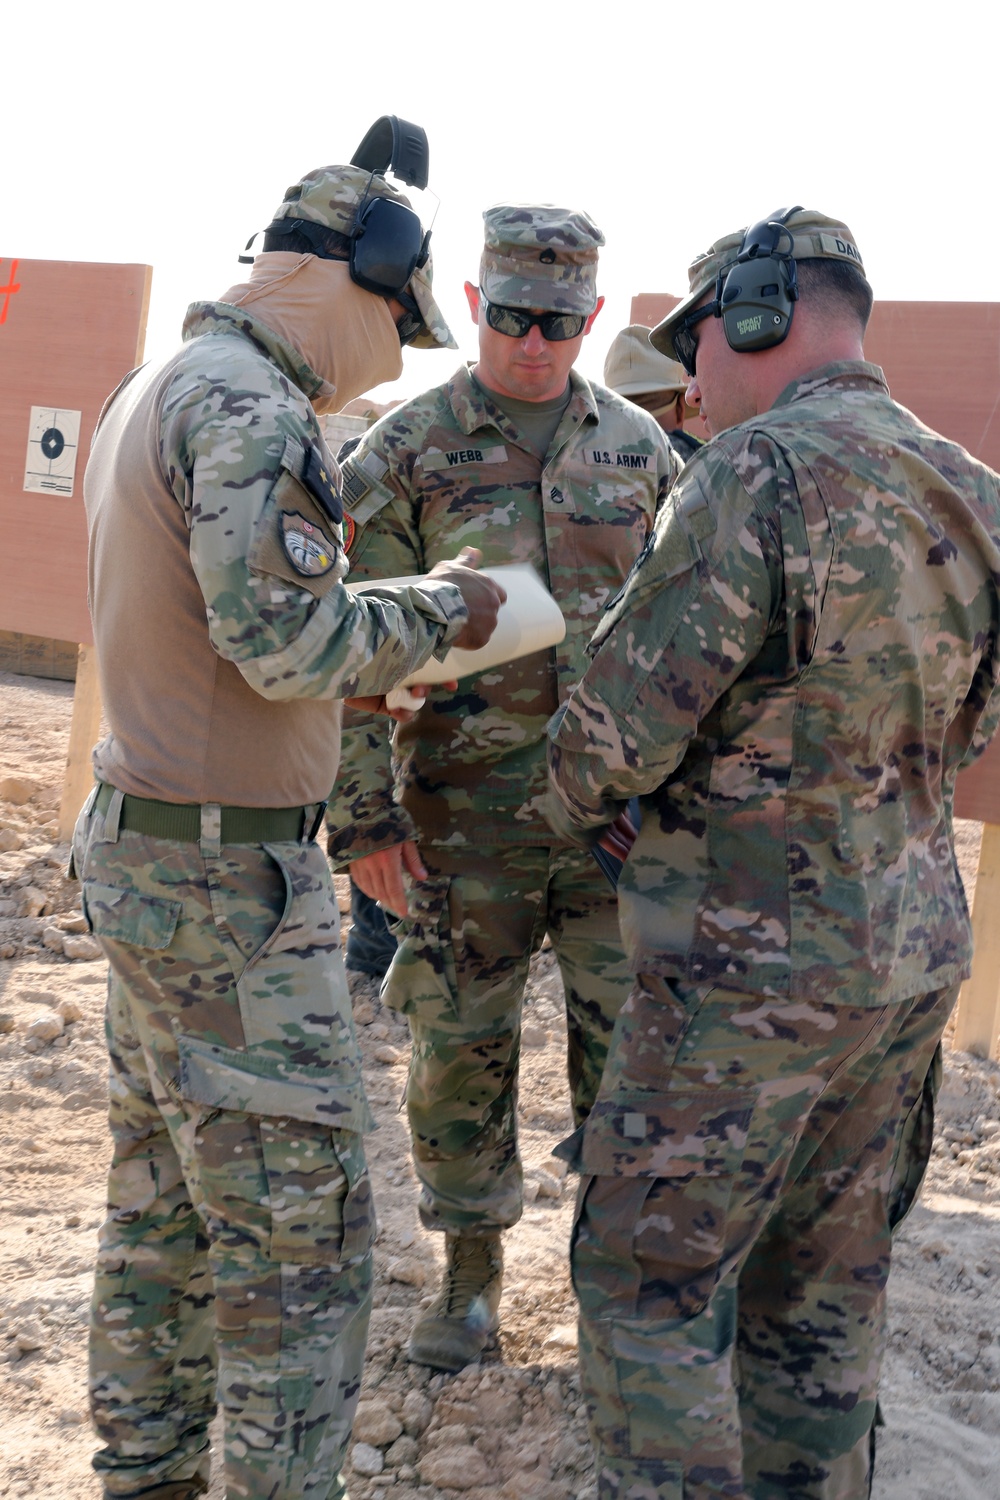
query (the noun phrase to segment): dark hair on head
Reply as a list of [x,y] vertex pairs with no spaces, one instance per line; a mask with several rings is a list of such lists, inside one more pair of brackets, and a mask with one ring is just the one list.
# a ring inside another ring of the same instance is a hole
[[[263,252],[286,251],[295,254],[321,254],[326,258],[348,260],[350,252],[350,238],[341,232],[326,228],[311,221],[300,221],[287,219],[278,221],[278,225],[289,225],[288,229],[283,232],[280,228],[272,227],[264,231]],[[301,223],[308,224],[307,228],[290,227]]]
[[860,269],[849,262],[830,258],[808,258],[797,262],[797,277],[800,290],[806,299],[813,303],[819,303],[827,308],[832,316],[842,315],[846,309],[858,320],[863,335],[867,327],[873,304],[873,291]]

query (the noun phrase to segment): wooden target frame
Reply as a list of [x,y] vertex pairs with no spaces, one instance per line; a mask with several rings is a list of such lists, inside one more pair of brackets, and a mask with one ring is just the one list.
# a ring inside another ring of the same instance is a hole
[[99,731],[101,705],[87,598],[87,527],[83,501],[83,477],[96,424],[106,398],[128,372],[142,361],[152,272],[146,265],[32,260],[0,257],[0,550],[4,559],[4,587],[0,595],[0,629],[78,643],[78,664],[68,753],[59,815],[60,837],[68,838],[91,781],[90,753]]

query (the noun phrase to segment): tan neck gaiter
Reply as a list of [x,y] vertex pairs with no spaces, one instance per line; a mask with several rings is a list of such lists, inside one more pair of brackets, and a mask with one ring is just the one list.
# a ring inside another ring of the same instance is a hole
[[255,257],[248,282],[232,287],[219,299],[234,306],[252,307],[253,315],[292,346],[326,385],[311,401],[316,413],[339,412],[348,402],[380,384],[398,378],[402,371],[402,353],[396,328],[386,301],[353,283],[347,263],[287,252],[266,252]]

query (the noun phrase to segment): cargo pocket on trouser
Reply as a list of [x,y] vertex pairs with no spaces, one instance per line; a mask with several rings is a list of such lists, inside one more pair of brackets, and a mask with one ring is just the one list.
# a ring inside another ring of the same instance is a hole
[[370,1187],[360,1135],[296,1121],[260,1119],[262,1157],[267,1183],[271,1225],[269,1252],[271,1260],[312,1265],[345,1264],[368,1253],[375,1234]]
[[71,838],[70,851],[64,877],[69,881],[77,881],[82,879],[85,866],[86,848],[89,835],[92,811],[97,798],[99,787],[95,785],[88,795],[75,821],[74,830]]
[[356,1068],[344,1064],[318,1085],[310,1070],[281,1072],[261,1054],[244,1054],[181,1036],[179,1086],[183,1100],[201,1108],[195,1117],[192,1169],[212,1242],[210,1261],[215,1286],[220,1396],[226,1416],[227,1493],[326,1496],[343,1459],[360,1383],[371,1300],[371,1250],[376,1228],[361,1132],[372,1125]]
[[722,1494],[724,1482],[739,1481],[738,1410],[730,1370],[736,1323],[735,1280],[723,1274],[732,1249],[727,1232],[731,1199],[744,1154],[757,1094],[755,1089],[681,1090],[658,1093],[618,1090],[599,1099],[587,1122],[561,1151],[583,1175],[571,1249],[573,1281],[580,1306],[580,1364],[592,1419],[602,1496],[626,1495],[630,1481],[643,1493],[681,1498],[685,1474],[691,1484],[700,1469],[712,1469]]
[[903,1124],[899,1145],[893,1165],[888,1204],[888,1222],[893,1234],[906,1217],[915,1202],[924,1177],[932,1149],[936,1102],[943,1076],[943,1049],[939,1042],[930,1064],[919,1095]]
[[397,950],[383,997],[391,1007],[431,1027],[440,1022],[451,1023],[459,1017],[459,996],[452,942],[452,924],[449,899],[452,881],[448,876],[431,876],[423,882],[413,882],[407,892],[408,916],[389,918],[390,929],[397,940]]
[[618,1013],[602,1080],[601,1092],[608,1097],[621,1089],[638,1089],[657,1094],[686,1038],[693,1021],[712,992],[713,985],[692,986],[673,978],[639,972],[636,976],[628,997]]
[[[374,1125],[363,1094],[359,1068],[352,1060],[316,1073],[270,1060],[265,1054],[241,1052],[180,1035],[178,1086],[182,1100],[203,1107],[193,1149],[200,1168],[209,1136],[230,1119],[238,1130],[259,1128],[259,1145],[248,1178],[242,1179],[242,1163],[236,1159],[246,1154],[248,1147],[223,1149],[204,1160],[210,1182],[220,1176],[217,1217],[224,1228],[227,1203],[238,1204],[241,1196],[267,1212],[267,1225],[261,1219],[255,1233],[260,1249],[271,1261],[340,1266],[368,1254],[375,1237],[375,1224],[362,1135]],[[236,1183],[243,1179],[251,1190],[241,1195]],[[231,1168],[234,1192],[223,1178]]]
[[281,1051],[293,1070],[322,1070],[358,1056],[339,938],[339,913],[325,856],[316,844],[268,843],[248,853],[247,860],[260,860],[262,886],[267,860],[273,877],[275,866],[285,886],[285,904],[267,938],[247,958],[237,950],[243,903],[252,904],[256,882],[253,868],[230,875],[236,851],[225,850],[222,860],[206,861],[217,930],[232,956],[244,1038],[247,1049],[260,1049],[276,1062]]

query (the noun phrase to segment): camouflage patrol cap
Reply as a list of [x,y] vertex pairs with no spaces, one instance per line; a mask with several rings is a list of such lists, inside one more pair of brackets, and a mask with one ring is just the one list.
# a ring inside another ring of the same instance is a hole
[[289,187],[273,217],[274,222],[289,218],[309,221],[348,236],[354,227],[358,209],[367,196],[389,198],[411,208],[409,200],[383,178],[355,165],[332,165],[310,171],[298,182]]
[[604,384],[621,395],[628,396],[644,393],[685,391],[690,382],[681,365],[653,348],[649,341],[650,329],[644,325],[629,325],[618,334],[610,346],[604,365]]
[[[349,237],[354,227],[359,209],[366,198],[378,197],[397,202],[408,208],[413,208],[409,199],[379,175],[353,165],[332,165],[313,170],[287,189],[283,199],[274,214],[272,222],[288,219],[306,220]],[[415,271],[406,289],[417,303],[425,328],[411,340],[411,346],[419,348],[444,347],[454,349],[458,346],[432,293],[432,262],[429,255],[426,264]]]
[[485,238],[480,270],[480,287],[488,300],[502,305],[581,314],[592,313],[597,305],[596,277],[599,248],[605,243],[603,235],[586,213],[546,204],[536,205],[499,204],[484,211]]
[[[735,263],[747,231],[746,227],[720,239],[694,260],[689,268],[689,293],[650,333],[650,343],[669,357],[674,357],[672,334],[681,321],[716,284],[721,272]],[[863,262],[852,233],[842,222],[814,210],[799,209],[788,218],[786,226],[791,236],[791,251],[796,261],[811,259],[834,259],[850,262],[864,275]]]

